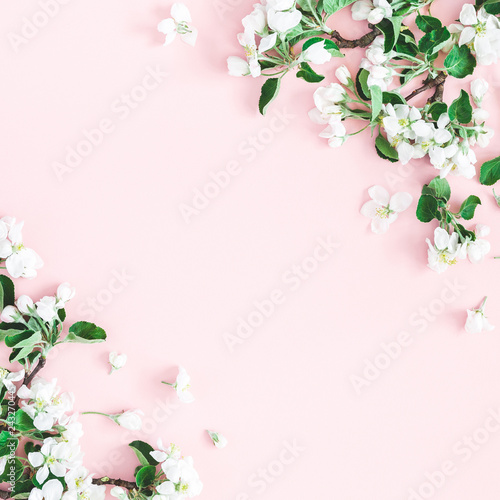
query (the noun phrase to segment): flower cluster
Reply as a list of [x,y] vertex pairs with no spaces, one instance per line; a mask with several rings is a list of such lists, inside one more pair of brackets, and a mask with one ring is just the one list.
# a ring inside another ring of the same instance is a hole
[[22,231],[24,222],[17,222],[14,217],[7,216],[0,219],[0,261],[5,261],[5,267],[9,274],[14,278],[33,278],[37,276],[37,270],[43,266],[43,262],[35,251],[24,246],[23,242]]

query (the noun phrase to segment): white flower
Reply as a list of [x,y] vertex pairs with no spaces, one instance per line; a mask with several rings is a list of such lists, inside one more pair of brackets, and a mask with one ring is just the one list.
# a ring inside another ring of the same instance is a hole
[[19,296],[16,302],[17,307],[21,313],[25,315],[29,314],[33,311],[34,305],[33,301],[29,296],[25,295],[20,295],[22,296]]
[[119,425],[129,430],[137,431],[142,429],[142,420],[141,416],[145,414],[140,410],[128,410],[116,415],[110,417]]
[[198,35],[198,30],[191,25],[192,20],[190,12],[186,5],[179,3],[174,3],[170,12],[172,17],[161,21],[158,26],[158,31],[166,35],[165,41],[164,45],[168,45],[173,42],[177,34],[179,34],[182,40],[189,45],[194,46]]
[[264,32],[267,25],[267,15],[265,6],[261,4],[255,4],[254,9],[252,13],[243,18],[242,23],[245,30],[249,30],[260,34]]
[[432,124],[428,123],[423,120],[420,112],[417,108],[402,104],[393,105],[388,103],[385,107],[385,112],[386,116],[383,119],[383,125],[389,136],[395,136],[400,135],[407,139],[413,140],[420,139],[418,140],[429,139],[433,134],[435,129]]
[[372,219],[371,226],[373,232],[379,234],[385,233],[388,229],[390,224],[396,220],[399,214],[407,209],[412,204],[412,197],[409,193],[399,192],[390,197],[386,189],[380,186],[374,186],[367,190],[372,200],[364,204],[361,210],[362,214]]
[[483,261],[485,256],[490,252],[491,247],[490,242],[482,238],[482,236],[487,236],[490,232],[489,226],[478,224],[475,229],[476,238],[474,241],[468,240],[465,245],[466,245],[467,255],[470,262],[475,264],[479,263]]
[[[248,70],[253,77],[257,77],[261,75],[261,67],[259,63],[259,56],[275,46],[277,38],[277,33],[262,38],[257,48],[254,32],[247,29],[244,33],[238,34],[238,41],[244,48],[247,58]],[[242,76],[241,71],[247,71],[239,68],[233,68],[234,63],[240,64],[238,61],[228,58],[228,66],[230,74],[235,73],[235,76]]]
[[207,432],[212,440],[213,443],[216,447],[221,449],[226,447],[228,443],[226,438],[222,435],[219,433],[213,431],[207,430]]
[[329,145],[330,147],[335,148],[342,146],[345,142],[347,138],[345,126],[340,122],[332,121],[319,135],[320,137],[328,139]]
[[63,308],[67,302],[68,302],[74,297],[76,292],[74,287],[73,287],[68,283],[64,283],[60,284],[57,290],[56,296],[57,302],[57,308]]
[[385,0],[358,0],[353,4],[351,9],[352,13],[352,18],[357,21],[366,20],[370,23],[377,24],[383,20],[381,19],[392,17],[392,9],[390,4]]
[[56,319],[57,315],[57,302],[55,297],[51,296],[46,296],[41,299],[36,303],[36,307],[37,313],[43,321],[49,323]]
[[60,389],[58,388],[56,378],[49,382],[41,378],[35,378],[32,383],[30,388],[24,385],[19,389],[18,394],[19,398],[23,400],[20,407],[34,420],[34,424],[37,429],[43,431],[51,430],[56,422],[67,412],[71,411],[73,406],[73,396],[68,393],[59,394]]
[[63,495],[63,500],[105,500],[106,487],[102,485],[96,485],[92,484],[92,475],[89,475],[88,470],[82,466],[78,466],[68,471],[65,477],[65,481],[67,485],[68,491]]
[[292,9],[287,11],[280,11],[273,8],[269,8],[267,12],[267,17],[269,28],[279,33],[284,33],[290,30],[295,27],[300,23],[302,19],[302,15],[300,11],[296,9]]
[[70,416],[66,415],[62,415],[59,419],[59,425],[62,427],[60,440],[72,443],[77,443],[83,435],[83,429],[82,425],[78,420],[78,415],[76,413]]
[[273,9],[277,11],[286,11],[295,8],[296,2],[296,0],[268,0],[267,3],[267,7]]
[[67,461],[70,456],[71,449],[69,443],[62,442],[58,443],[54,438],[46,438],[39,452],[32,452],[28,454],[28,460],[33,467],[38,469],[36,473],[36,479],[39,484],[43,484],[48,477],[50,473],[58,477],[64,477],[67,471]]
[[111,366],[111,369],[110,374],[119,369],[123,368],[125,365],[127,361],[127,355],[125,354],[118,354],[118,353],[114,351],[109,354],[109,362]]
[[447,231],[439,227],[434,230],[434,244],[431,244],[430,240],[426,239],[428,246],[428,264],[429,268],[439,273],[441,273],[447,270],[449,266],[456,264],[462,246],[459,243],[459,237],[458,233],[454,232],[450,235]]
[[309,112],[309,116],[313,122],[320,124],[325,124],[335,122],[340,122],[343,116],[343,108],[342,103],[345,102],[347,95],[345,90],[339,83],[333,83],[326,87],[319,87],[314,93],[314,101],[316,108],[315,108]]
[[471,4],[465,4],[462,9],[460,16],[460,21],[464,26],[461,30],[459,41],[460,46],[465,44],[471,47],[475,51],[477,61],[479,65],[490,65],[496,62],[499,54],[500,34],[500,25],[498,20],[495,16],[488,14],[482,6],[477,13],[475,7]]
[[318,42],[311,45],[306,50],[302,52],[299,58],[299,61],[303,61],[310,62],[314,64],[322,64],[326,63],[330,61],[332,57],[331,53],[325,48],[325,41],[321,42]]
[[[176,491],[182,491],[186,497],[191,498],[200,494],[202,490],[203,485],[199,478],[198,474],[194,468],[192,457],[186,457],[185,459],[181,459],[177,462],[165,467],[162,467],[168,480],[176,485]],[[162,494],[159,488],[163,485],[161,485],[156,489]]]
[[346,66],[342,65],[335,70],[335,75],[340,82],[341,83],[346,86],[350,85],[352,81],[352,77],[350,72]]
[[183,367],[179,367],[179,372],[176,379],[175,383],[161,382],[172,387],[176,392],[181,402],[190,403],[194,401],[194,397],[189,390],[191,386],[190,385],[190,378],[186,371]]
[[248,62],[240,57],[236,56],[229,56],[227,59],[228,72],[230,76],[234,76],[238,77],[250,75],[250,68]]
[[477,105],[481,105],[483,99],[488,90],[489,86],[487,81],[483,79],[476,79],[471,82],[471,93],[474,100]]
[[5,456],[1,457],[0,458],[0,475],[2,475],[4,473],[7,462],[7,457]]
[[467,310],[467,318],[465,328],[468,333],[480,333],[483,331],[490,331],[494,329],[494,326],[490,324],[485,314],[485,305],[487,298],[485,298],[482,303],[479,309]]
[[0,317],[1,321],[7,323],[13,323],[17,321],[20,317],[21,316],[17,308],[13,306],[8,305],[3,309],[1,314]]
[[162,463],[170,459],[177,460],[181,459],[181,451],[179,447],[172,443],[166,448],[164,446],[160,437],[157,442],[158,450],[153,451],[149,454],[158,462]]
[[374,41],[366,50],[365,56],[360,63],[360,67],[369,71],[369,75],[367,81],[368,86],[378,85],[383,91],[387,91],[390,84],[392,83],[393,77],[396,73],[394,69],[387,65],[388,61],[394,57],[394,52],[385,53],[384,46],[384,36],[379,36]]
[[128,496],[126,492],[123,488],[116,486],[110,490],[110,495],[121,500],[127,500]]
[[23,369],[17,372],[10,372],[4,368],[0,368],[0,381],[7,389],[10,393],[14,393],[16,389],[14,382],[18,382],[24,379],[25,375],[25,370]]
[[28,500],[60,500],[62,496],[63,492],[63,488],[62,484],[59,480],[55,479],[51,479],[44,484],[41,489],[35,488],[31,490]]

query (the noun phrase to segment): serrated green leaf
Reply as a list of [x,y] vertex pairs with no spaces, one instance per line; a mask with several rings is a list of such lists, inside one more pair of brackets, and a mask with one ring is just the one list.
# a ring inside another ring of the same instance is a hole
[[418,14],[416,18],[416,23],[418,28],[425,33],[428,33],[434,30],[440,29],[443,26],[440,20],[436,18],[431,16],[423,15]]
[[325,77],[322,75],[316,73],[311,67],[308,63],[304,62],[300,64],[300,68],[296,75],[297,77],[302,79],[310,83],[317,83],[322,81]]
[[470,123],[472,119],[473,109],[470,100],[469,94],[462,89],[459,97],[453,101],[449,108],[448,113],[449,117],[451,121],[457,120],[459,123],[466,124]]
[[156,472],[156,466],[148,465],[141,468],[138,472],[136,476],[136,483],[139,489],[145,488],[149,486],[154,483]]
[[473,219],[475,211],[478,205],[481,205],[481,201],[478,197],[474,195],[470,195],[462,204],[460,210],[460,214],[463,219],[468,220]]
[[64,341],[66,342],[79,343],[93,343],[102,342],[106,340],[106,334],[102,328],[98,327],[94,324],[89,322],[82,321],[74,324],[69,328],[69,332]]
[[266,115],[265,114],[269,105],[277,96],[279,92],[281,80],[280,78],[268,78],[262,87],[261,94],[259,101],[259,110],[262,115]]
[[154,451],[154,447],[143,441],[137,440],[130,443],[128,447],[131,447],[135,453],[141,465],[144,466],[151,465],[155,466],[159,463],[150,455],[150,452]]
[[429,55],[435,54],[438,52],[447,44],[451,37],[449,30],[445,27],[433,30],[425,34],[420,40],[418,46],[420,51]]
[[486,162],[481,166],[480,179],[481,184],[490,186],[495,184],[500,178],[500,156]]
[[425,194],[420,197],[417,207],[416,215],[418,219],[422,222],[428,223],[435,219],[440,220],[441,217],[438,208],[438,201],[434,197],[430,195]]
[[388,160],[394,163],[398,161],[399,157],[398,153],[395,148],[392,147],[387,139],[381,134],[379,134],[375,141],[375,147],[378,154],[381,158]]
[[448,74],[456,78],[461,79],[473,73],[477,63],[476,59],[469,48],[465,45],[460,46],[454,45],[444,62],[444,66],[447,70]]
[[352,4],[356,0],[324,0],[323,4],[323,8],[325,12],[329,15],[330,15]]

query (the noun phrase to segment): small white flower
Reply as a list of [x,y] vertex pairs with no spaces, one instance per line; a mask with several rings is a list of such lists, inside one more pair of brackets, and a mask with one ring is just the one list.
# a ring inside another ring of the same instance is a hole
[[357,0],[352,6],[351,10],[353,19],[358,21],[365,20],[372,24],[377,24],[385,18],[389,18],[392,17],[392,9],[390,4],[385,0]]
[[160,437],[157,442],[158,450],[153,451],[149,453],[157,462],[162,463],[168,460],[179,460],[181,457],[181,451],[179,447],[172,443],[166,448],[164,446]]
[[142,429],[142,420],[141,416],[145,414],[140,410],[128,410],[116,415],[112,415],[111,418],[119,425],[129,430],[137,431]]
[[489,86],[487,81],[483,79],[476,79],[471,82],[471,93],[474,100],[476,104],[480,106],[484,97],[488,90]]
[[396,220],[399,214],[407,209],[411,204],[413,199],[409,193],[403,192],[398,192],[391,197],[385,188],[378,186],[374,186],[367,190],[372,200],[364,204],[361,210],[362,214],[372,219],[371,226],[373,232],[377,234],[383,234],[389,229],[389,225]]
[[491,246],[488,240],[482,239],[482,236],[487,236],[490,232],[489,226],[478,224],[475,229],[476,239],[473,241],[468,240],[466,243],[464,243],[467,253],[468,258],[471,263],[476,264],[482,262],[487,254],[490,252]]
[[126,492],[123,488],[116,486],[110,490],[110,495],[121,500],[127,500],[128,496]]
[[320,87],[315,91],[313,96],[315,105],[316,107],[309,112],[309,116],[312,121],[319,124],[327,124],[335,122],[340,122],[343,116],[343,104],[347,97],[345,89],[339,83],[333,83],[325,87]]
[[337,148],[343,145],[347,138],[345,126],[340,122],[332,121],[319,135],[320,137],[328,139],[329,146],[333,148]]
[[212,440],[213,443],[216,447],[221,449],[226,447],[228,443],[226,438],[222,435],[221,434],[214,431],[207,430],[207,432]]
[[189,390],[191,386],[190,385],[190,378],[186,371],[183,367],[179,367],[179,372],[177,376],[176,380],[173,384],[171,383],[163,382],[164,384],[169,385],[175,390],[181,402],[186,403],[190,403],[194,401],[194,397]]
[[20,317],[21,316],[17,308],[9,305],[4,308],[0,316],[1,321],[7,323],[13,323],[17,321]]
[[57,290],[56,296],[57,302],[57,308],[63,308],[67,302],[68,302],[74,297],[76,292],[74,287],[73,287],[68,283],[64,283],[60,284]]
[[14,393],[16,389],[14,382],[18,382],[24,379],[25,375],[25,370],[23,369],[17,372],[10,372],[4,368],[0,368],[0,381],[7,389],[10,393]]
[[346,66],[342,65],[335,70],[335,75],[340,82],[344,85],[349,86],[352,82],[352,77],[350,72]]
[[434,230],[434,244],[431,243],[429,239],[425,239],[428,245],[428,264],[429,268],[439,273],[446,271],[450,266],[456,264],[459,254],[462,249],[459,243],[459,237],[458,233],[454,232],[450,235],[445,229],[439,227]]
[[228,72],[230,76],[234,76],[238,77],[250,75],[250,67],[247,61],[237,56],[229,56],[227,59]]
[[280,11],[272,8],[267,10],[267,17],[269,28],[279,33],[284,33],[290,30],[295,27],[300,23],[302,19],[302,15],[300,11],[296,9],[292,9],[287,11]]
[[494,326],[490,324],[485,314],[485,305],[487,298],[487,296],[483,301],[481,305],[478,309],[467,310],[467,318],[465,328],[468,333],[480,333],[483,331],[490,331],[494,329]]
[[190,12],[187,6],[181,3],[174,3],[171,9],[171,14],[172,18],[168,18],[160,22],[157,30],[166,35],[165,41],[164,45],[168,45],[173,42],[177,34],[179,34],[182,40],[189,45],[194,46],[198,35],[198,30],[191,25],[192,21]]
[[19,296],[16,302],[17,307],[22,314],[27,315],[32,313],[34,306],[33,300],[28,296],[26,295],[20,295],[22,296]]
[[46,296],[41,299],[36,303],[36,307],[37,313],[43,321],[49,323],[56,319],[57,315],[57,302],[55,297],[51,296]]
[[67,443],[63,442],[58,443],[54,438],[46,438],[39,452],[32,452],[28,454],[28,460],[33,467],[38,469],[36,473],[36,479],[39,484],[43,484],[51,473],[55,476],[60,477],[64,477],[67,471],[67,461],[70,456],[71,448]]
[[318,42],[311,45],[306,50],[302,52],[299,58],[299,61],[311,62],[311,63],[320,65],[326,63],[330,61],[332,57],[331,53],[325,48],[325,41],[321,42]]
[[63,488],[62,484],[59,480],[55,479],[51,479],[44,484],[41,489],[35,488],[31,490],[28,500],[61,500],[63,492]]
[[0,458],[0,475],[2,475],[4,473],[7,462],[7,457],[5,456],[1,457]]
[[109,354],[109,362],[111,366],[111,369],[110,374],[119,369],[123,368],[125,365],[127,361],[127,355],[125,354],[118,354],[118,353],[114,351]]

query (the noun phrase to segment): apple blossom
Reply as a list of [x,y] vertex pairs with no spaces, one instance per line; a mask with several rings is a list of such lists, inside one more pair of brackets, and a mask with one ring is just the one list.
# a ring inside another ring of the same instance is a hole
[[16,307],[8,305],[3,309],[1,314],[0,317],[1,321],[5,322],[6,323],[12,323],[18,321],[21,315]]
[[127,361],[127,355],[125,354],[118,354],[118,353],[114,351],[109,354],[109,362],[111,366],[111,369],[110,374],[119,369],[123,368],[125,365]]
[[311,45],[306,50],[302,52],[299,58],[299,61],[303,61],[310,62],[314,64],[322,64],[326,63],[330,61],[332,57],[331,53],[325,48],[325,42],[319,42]]
[[158,26],[158,31],[166,35],[164,46],[168,45],[173,42],[177,34],[179,34],[182,40],[189,45],[194,46],[198,35],[198,30],[191,25],[192,21],[190,12],[186,5],[179,3],[173,3],[171,10],[171,18],[168,18],[160,22]]
[[366,20],[370,23],[377,24],[385,18],[391,18],[393,13],[391,5],[386,0],[358,0],[351,6],[352,18],[357,21]]
[[213,443],[216,447],[221,449],[226,447],[228,443],[226,438],[222,435],[219,433],[213,431],[207,430],[207,432],[212,440]]
[[68,283],[63,283],[59,285],[56,295],[57,308],[63,308],[67,302],[74,298],[76,292],[74,287],[73,287]]
[[458,233],[454,232],[450,235],[445,229],[439,227],[434,230],[434,244],[431,243],[429,239],[425,239],[428,245],[428,264],[429,268],[439,273],[446,271],[450,266],[456,264],[461,248],[459,241],[459,237]]
[[365,203],[361,209],[362,214],[372,219],[371,226],[373,232],[377,234],[383,234],[389,229],[389,225],[396,220],[399,214],[407,209],[411,204],[413,199],[409,193],[401,192],[395,194],[391,197],[385,188],[378,186],[374,186],[367,190],[372,200]]
[[480,106],[484,97],[488,90],[489,86],[487,81],[483,79],[476,79],[471,82],[471,94],[476,104]]
[[128,410],[116,415],[110,417],[117,423],[117,424],[129,430],[137,431],[142,429],[142,420],[141,416],[145,414],[140,410]]
[[16,303],[17,307],[22,314],[25,315],[32,314],[32,313],[34,309],[34,305],[33,301],[29,296],[25,295],[21,295],[17,300]]
[[62,484],[59,480],[55,479],[51,479],[44,484],[41,488],[36,488],[32,489],[29,495],[28,500],[61,500],[62,495],[64,489]]
[[25,370],[23,369],[17,372],[10,372],[4,368],[0,368],[0,383],[2,383],[10,393],[14,393],[16,389],[14,382],[18,382],[24,379],[25,375]]
[[336,69],[335,74],[336,78],[340,81],[341,84],[348,86],[352,85],[352,77],[350,72],[346,66],[345,65],[341,65]]
[[490,331],[494,329],[494,326],[490,324],[485,314],[485,307],[487,296],[483,301],[481,305],[478,309],[467,310],[467,318],[465,328],[468,333],[480,333],[483,331]]
[[45,296],[36,303],[36,310],[39,317],[45,322],[49,323],[57,318],[57,302],[56,297],[50,296]]
[[28,454],[28,459],[30,463],[34,468],[38,469],[36,473],[36,478],[39,484],[44,484],[50,473],[58,477],[64,477],[67,471],[67,462],[71,450],[71,446],[64,442],[58,443],[54,438],[50,437],[45,439],[39,452],[32,452]]

